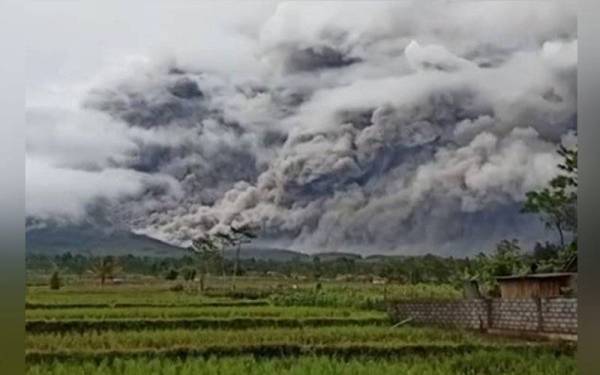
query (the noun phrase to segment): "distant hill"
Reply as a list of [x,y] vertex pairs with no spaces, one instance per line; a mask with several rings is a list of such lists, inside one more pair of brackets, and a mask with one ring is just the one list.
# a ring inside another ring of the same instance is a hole
[[408,258],[407,256],[403,255],[382,255],[377,254],[373,255],[365,256],[364,261],[367,262],[383,262],[391,260],[404,260]]
[[360,254],[345,252],[321,252],[323,253],[318,253],[312,254],[313,257],[317,257],[322,261],[331,261],[336,260],[342,258],[358,260],[362,260],[362,256]]
[[40,228],[31,229],[26,232],[26,252],[32,254],[42,254],[51,255],[69,252],[73,254],[112,255],[118,256],[130,254],[138,256],[167,257],[173,257],[184,256],[186,253],[185,249],[142,235],[123,230],[102,229],[89,225],[50,225]]
[[[137,256],[164,257],[177,257],[189,254],[186,249],[168,244],[164,242],[142,235],[123,230],[113,230],[103,229],[90,225],[50,225],[28,230],[26,234],[26,249],[28,254],[40,254],[51,255],[67,253],[90,255],[113,255],[117,256],[131,254]],[[271,260],[283,262],[297,259],[302,260],[310,260],[310,256],[300,252],[284,249],[256,246],[250,244],[242,247],[240,254],[241,259]],[[235,250],[226,250],[225,254],[226,258],[233,259],[235,255]]]
[[[294,260],[309,261],[311,257],[307,254],[291,250],[247,245],[249,246],[243,246],[240,252],[240,258],[243,259],[270,260],[281,262],[291,261]],[[225,258],[233,259],[235,256],[235,250],[227,250],[225,254]]]

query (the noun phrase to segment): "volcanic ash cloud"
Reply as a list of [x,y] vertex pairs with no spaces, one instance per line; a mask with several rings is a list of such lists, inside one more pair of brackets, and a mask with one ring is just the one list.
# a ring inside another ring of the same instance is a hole
[[[130,171],[141,185],[127,187],[127,200],[110,195],[112,220],[139,232],[184,245],[197,235],[218,230],[230,224],[254,223],[262,228],[261,242],[309,251],[347,249],[365,252],[416,253],[425,251],[459,255],[480,251],[502,238],[542,239],[547,236],[537,219],[517,213],[526,191],[543,186],[556,172],[556,145],[576,139],[576,79],[577,45],[575,9],[567,2],[503,4],[495,3],[397,4],[378,3],[324,4],[316,14],[311,3],[282,3],[264,24],[257,25],[252,36],[256,69],[239,73],[200,69],[191,64],[148,63],[141,71],[99,83],[87,92],[75,112],[104,116],[99,126],[112,128],[111,157],[101,148],[87,161],[88,173],[104,173],[108,170]],[[31,138],[30,150],[40,153],[48,151],[43,140]],[[80,170],[83,166],[64,163],[60,167]],[[526,22],[533,14],[541,22]]]

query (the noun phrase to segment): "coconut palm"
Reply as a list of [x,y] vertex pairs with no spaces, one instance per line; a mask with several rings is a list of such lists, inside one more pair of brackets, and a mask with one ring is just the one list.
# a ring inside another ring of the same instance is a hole
[[236,249],[234,267],[232,278],[232,290],[235,290],[236,284],[236,277],[239,271],[240,253],[242,244],[250,243],[254,239],[257,237],[256,232],[258,229],[248,224],[237,227],[232,225],[231,224],[230,228],[230,233],[228,234],[229,240],[229,245]]
[[97,263],[92,266],[91,271],[95,276],[99,279],[102,286],[104,285],[107,279],[113,279],[116,273],[120,272],[121,268],[117,264],[115,258],[111,256],[101,257]]
[[200,269],[200,289],[203,293],[205,289],[205,278],[208,273],[210,264],[222,258],[219,253],[218,241],[211,236],[207,235],[194,239],[192,242],[192,246],[188,249],[200,258],[202,265]]

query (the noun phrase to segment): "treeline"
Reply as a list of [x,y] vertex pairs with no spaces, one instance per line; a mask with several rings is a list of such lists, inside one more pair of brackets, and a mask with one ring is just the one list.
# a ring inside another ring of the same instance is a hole
[[[392,282],[408,284],[427,283],[449,283],[456,284],[473,278],[481,282],[493,283],[493,277],[518,273],[528,273],[533,268],[544,268],[539,271],[560,271],[566,259],[561,259],[559,247],[551,244],[537,244],[533,252],[525,252],[520,249],[517,242],[513,240],[500,243],[494,252],[488,255],[481,254],[470,258],[443,257],[434,255],[391,257],[380,256],[363,258],[340,256],[335,258],[314,256],[289,260],[241,259],[237,271],[238,275],[297,277],[311,279],[332,279],[372,281],[373,278],[382,278]],[[174,280],[185,278],[191,270],[207,269],[210,275],[232,275],[235,268],[234,260],[219,258],[203,263],[203,259],[193,255],[183,257],[163,258],[145,257],[133,255],[110,257],[111,261],[117,268],[110,276],[129,275],[143,275]],[[41,274],[48,274],[57,271],[64,275],[91,276],[98,275],[98,265],[106,262],[106,257],[101,257],[67,253],[53,256],[31,254],[26,257],[26,270]]]
[[[448,257],[442,257],[429,254],[423,256],[358,258],[341,256],[333,259],[329,256],[323,260],[318,256],[288,260],[241,259],[237,272],[238,275],[301,277],[312,279],[352,278],[352,276],[375,277],[384,278],[403,283],[448,283],[470,266],[472,260]],[[211,275],[232,275],[235,265],[233,260],[221,259],[203,264],[197,257],[187,256],[176,258],[157,258],[129,255],[125,256],[111,257],[122,275],[133,274],[161,277],[172,279],[183,278],[186,270],[207,267]],[[99,257],[76,254],[67,253],[53,256],[32,254],[26,257],[26,269],[37,273],[49,274],[57,270],[61,273],[82,276],[94,274],[93,270],[105,257]]]

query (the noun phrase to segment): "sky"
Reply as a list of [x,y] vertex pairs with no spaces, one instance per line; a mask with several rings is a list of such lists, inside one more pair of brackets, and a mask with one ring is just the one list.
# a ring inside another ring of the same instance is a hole
[[304,251],[355,251],[363,253],[466,255],[490,250],[500,239],[517,238],[526,244],[556,239],[535,216],[519,213],[526,191],[542,187],[557,173],[557,146],[576,144],[577,20],[575,2],[286,2],[126,2],[28,2],[26,112],[26,207],[29,226],[87,224],[130,230],[182,246],[199,236],[224,230],[230,225],[251,224],[260,228],[260,243]]

